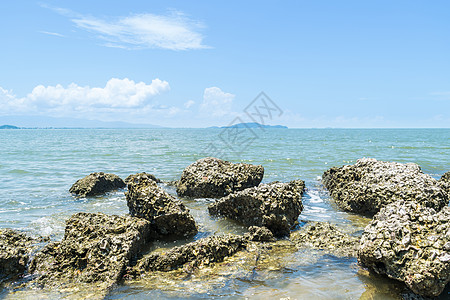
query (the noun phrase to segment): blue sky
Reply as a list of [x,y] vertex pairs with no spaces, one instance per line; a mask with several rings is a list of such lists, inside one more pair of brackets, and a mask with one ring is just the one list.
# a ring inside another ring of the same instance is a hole
[[229,124],[237,115],[246,121],[243,109],[263,90],[284,112],[275,118],[268,123],[299,127],[450,127],[450,4],[445,1],[117,1],[0,1],[0,124],[2,116],[35,115],[155,124],[172,127],[198,127]]

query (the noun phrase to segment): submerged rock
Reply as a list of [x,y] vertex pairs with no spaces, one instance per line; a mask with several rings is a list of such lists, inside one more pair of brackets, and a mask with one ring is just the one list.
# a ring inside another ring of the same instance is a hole
[[311,222],[298,231],[291,233],[290,239],[296,244],[298,248],[303,248],[308,247],[323,250],[335,255],[339,256],[356,257],[357,251],[359,244],[359,238],[344,233],[335,226],[327,222]]
[[390,277],[404,282],[415,293],[425,296],[436,296],[441,293],[450,279],[450,207],[445,207],[439,212],[415,202],[398,201],[385,207],[376,215],[371,223],[366,227],[361,239],[358,255],[359,262],[379,274],[384,274]]
[[151,222],[153,231],[159,236],[190,236],[195,235],[198,231],[194,218],[190,214],[188,209],[177,199],[169,194],[159,187],[153,179],[149,178],[146,174],[142,175],[137,174],[132,180],[128,182],[128,190],[126,194],[127,203],[131,216],[147,219]]
[[45,286],[58,286],[82,283],[96,283],[100,288],[107,289],[120,280],[126,268],[140,253],[150,238],[150,222],[144,219],[127,216],[122,217],[114,215],[109,216],[101,213],[77,213],[67,221],[63,240],[59,242],[54,242],[47,245],[33,259],[30,266],[30,273],[38,275],[37,282]]
[[21,232],[10,229],[0,229],[0,283],[4,280],[12,279],[21,275],[26,271],[30,256],[33,251],[36,244],[43,241],[42,239],[35,239]]
[[210,197],[216,198],[225,196],[233,192],[239,191],[251,187],[257,186],[262,180],[264,173],[264,168],[260,165],[254,165],[242,163],[236,164],[216,158],[208,157],[199,160],[185,168],[177,185],[177,192],[179,196],[195,197],[199,198]]
[[423,173],[418,165],[412,163],[404,164],[393,162],[389,162],[377,161],[376,159],[364,158],[358,160],[355,165],[346,165],[339,168],[335,167],[328,170],[323,174],[322,178],[324,186],[329,190],[331,196],[339,207],[344,210],[371,216],[378,212],[382,207],[390,203],[400,200],[416,201],[424,205],[438,210],[447,205],[449,201],[448,195],[435,179]]
[[245,237],[229,234],[228,235],[218,236],[213,236],[200,239],[182,246],[172,248],[165,253],[154,253],[147,256],[138,262],[136,268],[138,272],[153,271],[169,271],[177,269],[187,265],[190,267],[196,267],[222,261],[227,257],[232,255],[245,247],[246,241]]
[[102,194],[112,190],[123,188],[126,186],[125,182],[115,174],[108,174],[101,172],[96,172],[98,173],[93,173],[83,178],[76,181],[72,186],[69,191],[69,192],[77,195],[81,197],[92,196]]
[[136,178],[140,178],[145,177],[154,181],[157,183],[161,183],[161,181],[152,174],[146,173],[147,172],[142,172],[140,173],[132,174],[126,177],[125,181],[124,179],[125,184],[127,184],[132,181]]
[[280,236],[289,235],[290,230],[296,223],[298,217],[303,209],[301,198],[304,187],[304,182],[300,180],[296,180],[288,183],[281,183],[277,182],[266,184],[262,184],[257,187],[249,188],[242,191],[236,192],[220,199],[208,206],[210,214],[215,215],[224,216],[238,221],[248,226],[265,226],[276,236]]

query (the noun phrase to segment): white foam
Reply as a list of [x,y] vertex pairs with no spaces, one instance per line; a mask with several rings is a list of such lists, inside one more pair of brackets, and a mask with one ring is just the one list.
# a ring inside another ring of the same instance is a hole
[[306,193],[310,196],[309,202],[314,203],[320,203],[324,202],[322,198],[320,196],[318,191],[314,190],[310,190]]

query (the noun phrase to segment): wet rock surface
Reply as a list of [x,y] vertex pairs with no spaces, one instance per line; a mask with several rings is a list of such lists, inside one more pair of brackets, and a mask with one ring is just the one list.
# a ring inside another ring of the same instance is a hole
[[212,263],[221,262],[225,258],[232,255],[245,247],[246,240],[243,236],[229,234],[228,235],[207,237],[187,244],[182,246],[172,248],[165,253],[150,254],[139,261],[135,269],[139,273],[147,271],[171,271],[182,267],[189,268],[193,268],[204,265],[208,265]]
[[234,192],[243,190],[247,188],[257,186],[262,180],[264,173],[264,168],[260,165],[254,165],[242,163],[236,164],[216,158],[208,157],[199,160],[185,168],[177,185],[177,194],[181,196],[201,198],[209,197],[216,198],[222,197]]
[[244,236],[250,241],[265,242],[271,242],[276,240],[272,232],[267,228],[266,227],[250,226],[248,229],[249,232]]
[[337,256],[356,257],[359,244],[359,238],[350,235],[343,232],[336,226],[327,222],[310,222],[299,230],[291,233],[290,239],[296,244],[298,248],[311,248],[323,250],[329,253]]
[[412,163],[404,164],[393,162],[384,162],[368,158],[358,159],[355,165],[346,165],[342,167],[335,167],[328,170],[323,174],[322,179],[324,185],[329,191],[331,196],[339,207],[344,210],[371,216],[378,212],[382,207],[390,203],[400,200],[416,201],[424,205],[438,210],[447,205],[449,201],[448,195],[438,182],[430,176],[423,173],[418,165]]
[[383,208],[366,228],[362,236],[358,253],[358,259],[360,263],[379,274],[384,274],[394,279],[403,281],[414,293],[425,296],[436,296],[440,294],[450,280],[450,207],[445,207],[439,212],[415,202],[398,201]]
[[157,183],[161,183],[161,181],[152,174],[146,173],[147,172],[142,172],[140,173],[132,174],[126,177],[125,181],[124,179],[125,184],[127,184],[132,181],[136,178],[140,178],[147,177],[147,178],[152,180],[156,182]]
[[4,280],[12,279],[24,274],[27,268],[28,262],[36,244],[43,241],[43,238],[35,239],[21,232],[10,229],[0,229],[0,283]]
[[109,191],[122,188],[126,186],[125,182],[115,174],[109,174],[101,172],[96,172],[76,181],[68,191],[81,197],[100,195]]
[[127,203],[131,216],[143,218],[151,222],[152,229],[157,237],[170,236],[190,236],[195,235],[198,231],[194,218],[190,215],[189,211],[184,204],[158,186],[154,180],[145,174],[141,175],[137,174],[128,183],[128,190],[126,194]]
[[146,243],[151,237],[150,222],[144,219],[127,216],[123,217],[114,215],[110,216],[99,213],[77,213],[67,221],[64,238],[61,242],[53,242],[45,246],[33,259],[30,266],[30,273],[37,275],[36,283],[45,287],[74,285],[81,283],[96,283],[100,289],[106,289],[118,282],[131,261],[136,259]]
[[220,199],[208,206],[210,214],[227,217],[240,222],[248,226],[262,226],[266,227],[276,236],[282,236],[289,235],[290,230],[296,223],[298,217],[303,209],[301,198],[304,187],[304,182],[300,180],[296,180],[288,183],[281,183],[277,182],[266,184],[262,184],[257,187],[249,188],[242,191],[236,192]]

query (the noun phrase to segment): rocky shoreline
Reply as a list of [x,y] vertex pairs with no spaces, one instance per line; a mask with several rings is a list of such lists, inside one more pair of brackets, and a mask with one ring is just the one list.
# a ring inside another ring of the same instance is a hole
[[[304,249],[314,249],[339,257],[356,257],[361,268],[401,281],[415,294],[426,297],[439,296],[450,281],[450,213],[448,205],[450,197],[450,171],[438,181],[423,173],[418,165],[378,161],[374,159],[360,159],[353,165],[331,168],[322,175],[323,184],[339,209],[372,217],[361,236],[348,233],[328,222],[309,222],[303,226],[297,222],[303,210],[302,197],[306,187],[304,181],[261,183],[264,175],[264,167],[240,163],[236,164],[215,158],[203,158],[185,168],[179,181],[166,183],[176,187],[178,198],[168,193],[161,187],[161,181],[151,174],[143,173],[132,174],[124,180],[113,174],[93,173],[76,181],[69,191],[76,197],[89,197],[124,188],[129,214],[120,216],[97,213],[77,213],[67,220],[63,240],[51,242],[43,238],[32,238],[21,232],[9,229],[0,229],[0,283],[16,281],[28,276],[24,285],[43,288],[69,288],[78,284],[92,285],[104,295],[118,284],[154,273],[181,270],[185,272],[220,263],[242,251],[264,253],[273,247],[290,253]],[[243,235],[231,234],[202,237],[160,253],[147,251],[152,242],[160,240],[191,240],[198,232],[199,225],[183,202],[183,197],[213,199],[208,208],[209,214],[216,218],[228,218],[248,227],[248,232]]]

